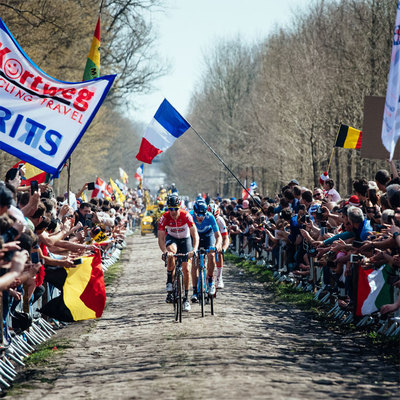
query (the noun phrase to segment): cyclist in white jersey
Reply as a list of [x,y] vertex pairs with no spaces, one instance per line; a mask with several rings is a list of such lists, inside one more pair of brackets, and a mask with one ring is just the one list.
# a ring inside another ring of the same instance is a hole
[[224,252],[228,249],[229,245],[229,235],[227,227],[224,218],[220,214],[220,210],[219,206],[214,203],[210,203],[209,208],[210,211],[214,216],[216,218],[217,224],[220,230],[222,238],[222,248],[218,255],[217,267],[216,280],[216,288],[220,289],[224,288],[224,285],[222,277],[223,265],[223,256]]

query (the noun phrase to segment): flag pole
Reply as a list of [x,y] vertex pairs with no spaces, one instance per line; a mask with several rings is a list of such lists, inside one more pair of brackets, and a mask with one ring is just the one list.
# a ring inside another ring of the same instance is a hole
[[335,140],[334,146],[333,146],[329,162],[327,170],[328,175],[329,173],[330,167],[334,151],[336,142],[337,142],[337,139],[339,135],[340,129],[342,125],[342,122],[340,122],[339,126]]
[[71,173],[70,175],[71,163],[71,158],[70,156],[68,160],[67,173],[67,204],[70,205],[70,195],[69,197],[70,189],[70,179]]
[[330,167],[333,155],[335,148],[336,147],[333,147],[331,153],[328,166],[327,171],[328,175],[329,173]]
[[259,201],[253,197],[253,196],[248,190],[241,182],[232,171],[226,164],[222,159],[214,150],[205,140],[191,125],[191,128],[200,139],[211,151],[216,157],[223,165],[236,180],[240,185],[249,195],[261,209],[261,205]]

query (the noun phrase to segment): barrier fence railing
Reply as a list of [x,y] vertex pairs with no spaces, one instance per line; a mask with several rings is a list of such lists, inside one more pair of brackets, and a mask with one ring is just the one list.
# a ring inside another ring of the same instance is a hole
[[[21,367],[25,366],[24,359],[34,352],[37,346],[51,338],[60,327],[67,325],[66,323],[55,320],[42,317],[38,311],[43,305],[52,299],[60,295],[60,291],[52,285],[45,283],[45,293],[33,304],[24,304],[22,295],[17,307],[13,307],[13,301],[9,301],[8,294],[4,297],[4,292],[0,292],[0,296],[2,307],[0,307],[0,317],[1,325],[0,334],[1,338],[0,355],[0,392],[5,388],[9,388],[17,375],[17,366]],[[114,264],[119,260],[122,249],[126,247],[126,242],[123,240],[118,242],[114,241],[111,246],[102,252],[102,267],[104,274]],[[24,309],[29,312],[23,313]]]
[[[313,293],[315,300],[332,306],[326,314],[338,321],[338,323],[344,325],[352,323],[359,327],[370,326],[374,326],[379,334],[390,336],[395,336],[400,335],[400,309],[393,314],[387,315],[381,315],[379,311],[372,314],[361,316],[355,316],[356,307],[354,303],[352,308],[341,306],[340,299],[345,296],[345,289],[344,285],[339,285],[334,289],[324,282],[324,267],[319,265],[317,257],[309,254],[310,268],[308,275],[299,277],[294,274],[291,266],[288,262],[285,244],[281,242],[272,250],[258,249],[254,246],[245,243],[245,238],[243,234],[238,234],[232,237],[231,252],[238,257],[253,261],[273,271],[273,276],[276,281],[292,285],[299,290],[307,291]],[[354,280],[358,275],[358,269],[362,267],[357,263],[352,263]],[[400,295],[400,289],[394,287],[394,301],[396,301]],[[354,293],[357,289],[357,282],[355,279],[352,283]],[[399,269],[395,273],[400,276]]]

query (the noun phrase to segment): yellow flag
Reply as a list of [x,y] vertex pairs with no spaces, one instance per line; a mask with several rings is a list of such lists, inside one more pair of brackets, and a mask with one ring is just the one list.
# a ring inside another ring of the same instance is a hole
[[115,193],[116,201],[120,204],[122,205],[126,198],[124,194],[121,191],[114,181],[110,178],[110,184],[113,189]]

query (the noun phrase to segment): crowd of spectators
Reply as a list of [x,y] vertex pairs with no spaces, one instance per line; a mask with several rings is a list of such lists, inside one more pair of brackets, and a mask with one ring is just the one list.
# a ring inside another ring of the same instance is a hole
[[[0,290],[2,290],[4,335],[6,341],[11,339],[12,330],[17,330],[13,323],[23,314],[33,316],[38,312],[39,305],[45,296],[48,275],[56,268],[76,268],[76,260],[85,255],[89,255],[101,248],[102,257],[113,246],[123,241],[127,230],[133,229],[142,207],[141,193],[130,188],[126,192],[126,201],[122,204],[103,198],[83,199],[87,189],[87,184],[73,197],[76,201],[73,206],[64,194],[58,197],[54,192],[52,185],[43,183],[36,185],[22,185],[24,174],[24,168],[11,168],[6,175],[4,181],[0,181]],[[96,239],[101,232],[103,244],[99,246]]]
[[240,249],[235,250],[248,253],[254,249],[259,256],[265,251],[271,252],[277,264],[281,248],[285,249],[285,263],[290,275],[299,280],[311,279],[310,260],[314,262],[323,269],[323,283],[326,290],[339,295],[339,305],[344,310],[353,312],[355,304],[355,268],[378,268],[384,264],[390,265],[392,273],[390,281],[396,295],[394,303],[384,305],[379,311],[383,314],[396,311],[400,308],[400,298],[398,294],[400,286],[400,279],[398,271],[400,264],[400,179],[393,162],[391,165],[391,172],[382,169],[377,172],[373,180],[362,178],[353,180],[353,192],[342,197],[335,188],[334,181],[325,175],[320,176],[320,186],[312,188],[303,187],[296,179],[289,181],[274,198],[264,196],[256,191],[245,199],[235,198],[214,200],[220,207],[227,224],[233,245],[237,243],[236,238],[239,237]]

